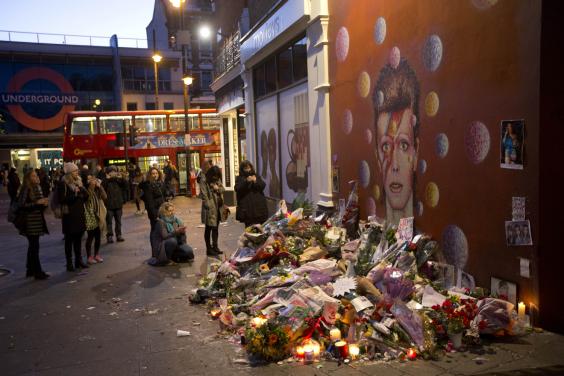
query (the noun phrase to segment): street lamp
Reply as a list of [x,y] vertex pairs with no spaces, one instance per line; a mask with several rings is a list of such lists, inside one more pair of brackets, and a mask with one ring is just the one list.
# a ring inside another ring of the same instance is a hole
[[184,108],[185,130],[185,141],[184,139],[185,147],[185,158],[186,180],[186,196],[189,196],[190,186],[190,169],[191,160],[189,156],[189,148],[188,143],[189,137],[186,137],[189,135],[188,114],[189,106],[188,87],[192,84],[193,80],[192,76],[186,76],[182,79],[184,84],[183,86]]
[[159,109],[158,96],[158,63],[162,60],[162,56],[157,53],[155,53],[152,57],[154,64],[155,85],[155,109],[157,110]]

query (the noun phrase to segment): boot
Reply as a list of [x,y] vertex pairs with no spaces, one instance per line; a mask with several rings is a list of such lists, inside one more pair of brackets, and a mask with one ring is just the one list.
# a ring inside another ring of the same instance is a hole
[[75,258],[75,268],[78,269],[80,268],[85,269],[90,267],[85,263],[83,261],[81,256]]
[[107,243],[114,243],[113,238],[113,236],[112,235],[108,235],[107,238]]
[[214,253],[215,251],[218,254],[223,254],[223,252],[219,249],[217,245],[213,246]]

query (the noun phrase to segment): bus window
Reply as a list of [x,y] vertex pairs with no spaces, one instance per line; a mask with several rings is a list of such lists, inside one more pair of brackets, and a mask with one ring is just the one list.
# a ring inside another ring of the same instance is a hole
[[139,115],[135,117],[135,125],[139,132],[162,132],[166,131],[166,115]]
[[[185,132],[185,118],[184,114],[173,114],[169,116],[170,127],[170,131],[175,132]],[[191,130],[198,126],[198,114],[188,114],[188,129]]]
[[95,134],[96,126],[96,117],[77,117],[72,120],[71,131],[71,135],[88,135]]
[[217,114],[202,114],[202,129],[215,129],[219,130],[221,125],[221,122],[220,117],[217,116]]
[[131,123],[131,117],[125,116],[100,116],[100,133],[105,134],[124,133],[124,124],[128,127]]

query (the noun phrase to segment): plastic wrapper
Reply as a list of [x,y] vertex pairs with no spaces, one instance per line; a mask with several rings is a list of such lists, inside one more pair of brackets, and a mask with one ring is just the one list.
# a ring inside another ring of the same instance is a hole
[[425,344],[424,342],[423,323],[422,318],[416,313],[411,310],[400,300],[396,300],[390,310],[400,325],[405,330],[412,340],[419,348],[423,348]]
[[485,298],[477,302],[478,313],[474,319],[475,322],[485,322],[485,326],[480,329],[480,334],[502,334],[502,332],[510,332],[512,323],[511,314],[514,308],[513,304],[504,300],[492,298]]
[[319,247],[309,247],[299,256],[299,260],[301,264],[305,263],[325,257],[328,253],[327,251]]
[[416,271],[416,259],[414,255],[410,252],[404,251],[402,251],[399,255],[394,266],[404,272],[415,271]]
[[357,290],[359,294],[364,295],[370,295],[374,297],[376,301],[376,302],[382,299],[382,294],[380,290],[376,288],[368,278],[364,277],[357,277]]
[[384,275],[382,282],[378,284],[382,291],[389,295],[392,299],[396,299],[405,300],[413,294],[414,290],[414,285],[412,281],[404,277],[402,271],[398,269],[394,268],[387,268]]
[[416,261],[418,267],[422,266],[430,257],[434,255],[438,248],[438,243],[425,237],[424,237],[419,240],[417,244],[416,255]]

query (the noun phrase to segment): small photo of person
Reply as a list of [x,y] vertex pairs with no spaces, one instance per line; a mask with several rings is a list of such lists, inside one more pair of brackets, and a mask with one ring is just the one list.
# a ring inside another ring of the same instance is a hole
[[506,238],[506,242],[508,246],[522,246],[533,245],[530,227],[530,223],[527,219],[523,221],[506,221],[505,224]]
[[506,300],[516,306],[517,301],[516,284],[503,280],[491,276],[491,295],[499,299]]
[[501,143],[500,164],[502,168],[513,169],[523,169],[524,144],[525,138],[525,127],[524,120],[505,120],[501,122]]

